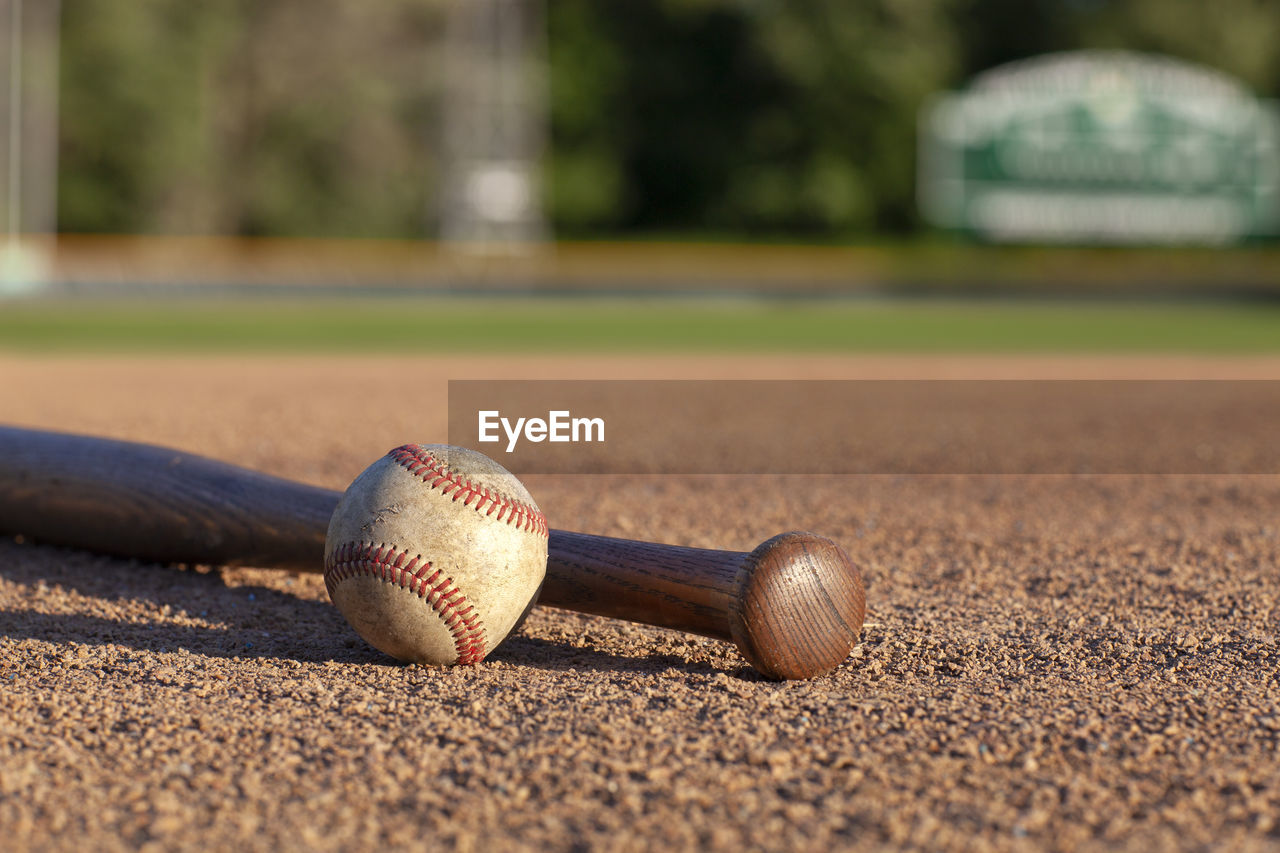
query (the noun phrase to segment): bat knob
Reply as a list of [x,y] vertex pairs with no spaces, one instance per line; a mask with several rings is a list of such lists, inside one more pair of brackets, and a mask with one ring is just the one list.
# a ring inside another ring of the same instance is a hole
[[772,537],[750,553],[738,572],[734,602],[729,614],[731,637],[752,666],[768,677],[776,679],[806,679],[828,672],[843,662],[858,641],[865,616],[865,591],[861,573],[848,554],[831,540],[810,533],[791,532]]

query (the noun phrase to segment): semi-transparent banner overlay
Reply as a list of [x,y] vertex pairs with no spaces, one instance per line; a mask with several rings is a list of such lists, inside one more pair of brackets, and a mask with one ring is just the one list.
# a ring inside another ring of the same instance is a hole
[[676,474],[1280,474],[1280,381],[1085,380],[647,381],[449,381],[449,442],[481,451],[518,475],[547,473]]

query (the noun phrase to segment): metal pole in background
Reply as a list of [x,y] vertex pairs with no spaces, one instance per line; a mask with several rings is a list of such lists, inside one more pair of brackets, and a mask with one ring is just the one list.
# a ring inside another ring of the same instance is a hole
[[5,241],[0,248],[0,296],[27,293],[37,290],[47,281],[56,227],[57,148],[58,132],[58,64],[60,5],[58,0],[43,0],[24,8],[23,0],[0,0],[6,7],[0,15],[0,51],[4,52],[0,67],[7,99],[2,112],[6,131],[0,135],[0,145],[4,146]]
[[547,237],[540,172],[546,134],[544,18],[541,0],[455,0],[450,9],[446,39],[446,88],[443,107],[442,183],[439,213],[439,238],[447,247],[473,251],[507,253],[533,248]]
[[9,33],[9,83],[7,124],[8,128],[8,167],[6,241],[8,250],[12,253],[18,247],[21,223],[21,171],[22,91],[22,0],[10,0]]

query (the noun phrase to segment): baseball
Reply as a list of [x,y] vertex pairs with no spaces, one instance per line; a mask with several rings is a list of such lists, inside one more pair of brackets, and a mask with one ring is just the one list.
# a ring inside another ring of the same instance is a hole
[[477,664],[509,634],[535,600],[547,568],[548,523],[525,488],[512,474],[479,452],[445,445],[407,445],[394,449],[363,472],[346,491],[335,508],[327,531],[324,578],[331,599],[358,633],[374,647],[402,661],[434,665]]

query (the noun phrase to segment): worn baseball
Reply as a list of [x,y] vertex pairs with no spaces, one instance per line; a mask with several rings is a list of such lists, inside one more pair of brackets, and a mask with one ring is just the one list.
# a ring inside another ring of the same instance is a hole
[[408,445],[394,449],[363,472],[348,488],[335,509],[326,536],[325,581],[331,599],[352,626],[369,644],[402,661],[433,665],[475,664],[502,642],[534,602],[546,572],[548,524],[527,490],[512,474],[482,454],[463,448],[441,445]]

